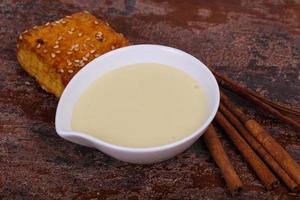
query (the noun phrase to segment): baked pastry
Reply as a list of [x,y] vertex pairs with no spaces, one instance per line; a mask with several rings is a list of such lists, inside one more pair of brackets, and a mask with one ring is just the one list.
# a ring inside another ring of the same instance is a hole
[[58,97],[60,97],[66,85],[77,72],[90,61],[99,56],[111,50],[128,45],[128,40],[121,34],[116,32],[106,23],[98,19],[92,15],[86,12],[79,12],[56,21],[47,23],[41,26],[34,26],[31,30],[25,31],[19,35],[17,45],[17,58],[22,67],[32,76],[34,77],[44,90],[53,94]]

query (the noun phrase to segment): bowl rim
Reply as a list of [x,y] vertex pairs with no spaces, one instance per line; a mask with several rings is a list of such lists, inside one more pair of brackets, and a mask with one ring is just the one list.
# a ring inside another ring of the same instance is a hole
[[[95,144],[119,151],[131,153],[135,153],[156,152],[174,148],[174,147],[179,146],[191,140],[199,135],[201,136],[212,121],[216,114],[219,106],[220,100],[220,93],[218,84],[215,77],[209,68],[198,59],[192,55],[181,50],[176,48],[162,45],[152,44],[137,44],[116,49],[108,52],[100,56],[93,60],[78,72],[75,75],[67,85],[62,94],[59,100],[58,105],[56,110],[55,121],[55,128],[58,135],[63,138],[68,137],[79,137],[84,140],[88,140],[88,144],[93,143],[92,147],[97,148]],[[216,102],[213,106],[212,111],[202,125],[193,132],[187,136],[183,138],[172,143],[166,144],[160,146],[148,147],[131,147],[121,146],[111,143],[107,142],[95,137],[82,132],[74,131],[63,130],[59,125],[58,120],[61,119],[60,114],[63,110],[62,104],[66,103],[65,99],[65,95],[66,91],[72,90],[73,82],[80,80],[81,76],[79,75],[84,71],[90,70],[89,69],[90,64],[94,62],[101,63],[101,60],[119,53],[141,47],[150,48],[154,48],[162,50],[166,50],[172,53],[178,53],[190,59],[192,59],[198,62],[200,67],[204,68],[205,71],[209,74],[210,78],[213,82],[216,94]]]

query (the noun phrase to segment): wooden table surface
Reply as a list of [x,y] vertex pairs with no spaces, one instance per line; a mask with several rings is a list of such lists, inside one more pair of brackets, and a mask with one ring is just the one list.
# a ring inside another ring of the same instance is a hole
[[[77,11],[88,10],[99,18],[107,20],[114,28],[123,33],[134,43],[152,43],[166,45],[182,49],[192,54],[213,68],[270,99],[299,109],[300,101],[300,4],[299,0],[289,1],[273,0],[265,1],[231,0],[225,1],[179,0],[169,1],[147,0],[114,0],[90,1],[69,0],[55,1],[29,0],[25,1],[4,0],[0,2],[0,124],[0,199],[164,199],[300,199],[300,194],[289,193],[283,184],[277,190],[266,191],[257,177],[227,138],[223,136],[223,141],[237,171],[245,185],[245,190],[233,198],[229,193],[219,170],[209,155],[201,139],[185,152],[170,160],[158,164],[148,165],[135,165],[118,161],[96,150],[74,144],[61,139],[55,132],[54,121],[57,99],[40,88],[37,83],[22,70],[16,59],[16,37],[22,30],[56,19]],[[248,102],[233,95],[234,100],[244,107],[248,114],[257,118],[288,151],[300,163],[300,135],[292,129]]]

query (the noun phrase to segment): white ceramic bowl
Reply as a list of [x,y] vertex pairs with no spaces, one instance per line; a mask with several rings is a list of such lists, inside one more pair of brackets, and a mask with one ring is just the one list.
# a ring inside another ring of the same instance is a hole
[[[74,76],[65,89],[59,101],[56,114],[55,124],[58,135],[67,140],[79,144],[95,148],[117,159],[133,163],[153,163],[162,161],[170,158],[185,150],[193,144],[205,131],[213,119],[217,111],[219,104],[219,87],[213,75],[207,67],[200,61],[194,57],[180,50],[174,48],[158,45],[134,45],[127,47],[121,48],[107,53],[95,59],[88,64]],[[203,89],[206,97],[208,98],[208,115],[205,121],[195,132],[184,138],[176,142],[158,147],[142,148],[133,148],[123,147],[108,143],[84,133],[73,131],[71,125],[72,112],[75,104],[80,96],[91,83],[105,73],[114,69],[128,65],[137,63],[154,63],[163,64],[175,67],[186,73],[196,80]]]

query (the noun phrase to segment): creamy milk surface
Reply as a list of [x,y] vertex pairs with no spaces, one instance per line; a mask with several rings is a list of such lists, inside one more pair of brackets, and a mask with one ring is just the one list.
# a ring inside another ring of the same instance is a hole
[[150,63],[142,63],[122,67],[108,72],[93,82],[82,95],[77,102],[73,111],[72,122],[72,129],[95,137],[112,144],[128,147],[154,147],[175,142],[191,134],[202,125],[207,115],[206,105],[207,103],[202,88],[195,80],[185,73],[175,68],[165,65]]

